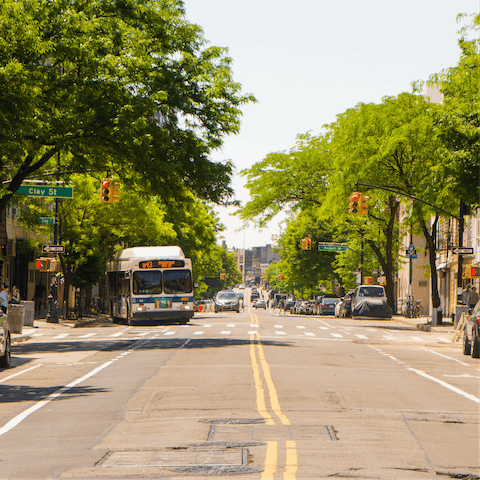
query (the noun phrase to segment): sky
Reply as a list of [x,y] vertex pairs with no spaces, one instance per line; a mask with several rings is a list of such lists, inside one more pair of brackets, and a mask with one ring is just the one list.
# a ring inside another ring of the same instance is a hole
[[[246,179],[238,173],[264,159],[269,153],[287,151],[295,146],[297,135],[309,132],[314,135],[321,134],[323,125],[334,122],[337,115],[360,103],[380,103],[383,97],[411,91],[411,82],[428,79],[430,75],[456,65],[460,55],[458,30],[466,23],[456,22],[459,13],[479,13],[480,0],[362,0],[183,0],[188,21],[202,26],[205,38],[213,45],[227,48],[233,61],[233,79],[242,85],[242,93],[252,93],[258,102],[243,106],[241,133],[226,138],[222,149],[212,153],[211,158],[217,161],[231,160],[237,170],[232,182],[237,199],[244,204],[249,201],[249,192],[244,187]],[[266,229],[260,230],[251,225],[243,230],[241,220],[231,214],[237,209],[220,207],[215,209],[226,229],[221,240],[230,248],[249,248],[275,243],[271,236],[279,235],[284,214],[277,216]]]

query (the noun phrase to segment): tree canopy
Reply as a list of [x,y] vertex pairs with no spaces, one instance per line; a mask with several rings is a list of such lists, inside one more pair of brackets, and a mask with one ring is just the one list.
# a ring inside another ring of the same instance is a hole
[[229,182],[233,167],[229,162],[217,163],[209,159],[210,152],[221,145],[225,136],[239,131],[242,104],[255,100],[251,95],[243,95],[239,84],[233,81],[230,58],[226,49],[208,45],[199,26],[187,22],[182,0],[3,0],[0,5],[0,157],[3,181],[11,180],[0,189],[0,211],[24,180],[55,169],[56,156],[61,152],[61,170],[67,172],[104,171],[111,168],[124,182],[162,196],[165,202],[191,191],[199,198],[217,203],[230,202],[233,192]]

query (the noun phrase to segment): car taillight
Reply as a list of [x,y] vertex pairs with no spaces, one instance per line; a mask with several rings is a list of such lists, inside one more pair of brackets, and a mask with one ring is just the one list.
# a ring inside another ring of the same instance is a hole
[[477,316],[477,321],[480,326],[480,312]]

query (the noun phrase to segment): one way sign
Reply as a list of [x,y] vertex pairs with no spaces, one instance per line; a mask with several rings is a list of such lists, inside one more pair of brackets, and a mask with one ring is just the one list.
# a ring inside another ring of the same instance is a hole
[[57,253],[61,254],[65,253],[65,246],[63,245],[43,245],[42,249],[43,253]]

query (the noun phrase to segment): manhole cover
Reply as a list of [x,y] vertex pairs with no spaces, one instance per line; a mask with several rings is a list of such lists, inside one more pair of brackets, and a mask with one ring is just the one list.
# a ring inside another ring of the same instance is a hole
[[144,468],[149,467],[189,467],[193,466],[212,467],[226,467],[243,466],[247,464],[248,460],[247,450],[241,449],[204,449],[200,450],[180,450],[158,451],[121,451],[109,452],[99,465],[100,467],[140,467]]

